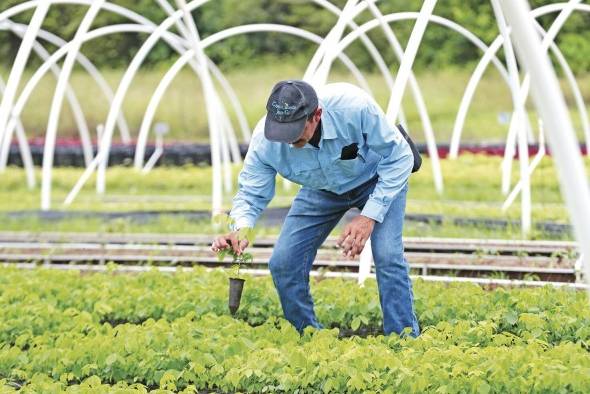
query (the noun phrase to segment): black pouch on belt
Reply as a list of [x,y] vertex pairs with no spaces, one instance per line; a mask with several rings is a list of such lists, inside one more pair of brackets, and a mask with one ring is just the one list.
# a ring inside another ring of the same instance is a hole
[[414,161],[413,165],[412,172],[413,173],[417,172],[420,168],[422,163],[422,158],[416,146],[401,124],[398,124],[397,127],[400,132],[404,138],[408,143],[411,149],[413,156]]

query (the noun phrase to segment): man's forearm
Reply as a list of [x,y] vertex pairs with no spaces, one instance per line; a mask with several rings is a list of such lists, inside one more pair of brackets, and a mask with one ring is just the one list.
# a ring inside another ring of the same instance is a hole
[[392,202],[400,191],[404,188],[408,181],[413,164],[413,156],[408,148],[409,154],[405,154],[394,161],[379,164],[377,172],[379,176],[376,186],[362,210],[361,214],[374,220],[380,223],[382,222]]

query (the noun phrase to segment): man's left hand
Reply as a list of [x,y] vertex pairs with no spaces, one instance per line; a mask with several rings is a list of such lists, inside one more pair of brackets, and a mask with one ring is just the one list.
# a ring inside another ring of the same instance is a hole
[[343,256],[353,259],[360,254],[363,249],[366,242],[372,233],[375,222],[372,218],[361,215],[356,216],[345,228],[337,243],[338,246],[342,248]]

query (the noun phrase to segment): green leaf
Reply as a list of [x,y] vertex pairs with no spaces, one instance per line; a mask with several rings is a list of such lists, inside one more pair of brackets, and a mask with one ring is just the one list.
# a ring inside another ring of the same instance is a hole
[[486,382],[484,382],[478,386],[477,390],[478,394],[489,394],[491,390],[491,389],[490,385]]
[[223,228],[230,228],[230,227],[234,222],[233,220],[230,216],[225,213],[221,213],[214,216],[213,215],[212,222],[213,224]]
[[170,371],[166,371],[162,376],[159,382],[160,388],[160,389],[176,391],[177,387],[176,386],[177,377],[177,373]]
[[229,371],[228,372],[225,377],[233,386],[237,388],[240,382],[241,378],[240,374],[238,370],[234,368]]
[[336,381],[332,378],[328,378],[325,382],[322,389],[325,394],[332,392],[337,387],[337,385]]
[[517,312],[513,310],[509,310],[509,311],[505,313],[504,318],[507,324],[511,325],[515,325],[518,321],[518,316]]
[[364,381],[361,376],[357,374],[353,374],[350,378],[347,383],[347,387],[349,387],[359,391],[363,390],[367,387]]
[[115,353],[111,354],[107,357],[106,361],[105,361],[107,366],[111,366],[112,365],[117,361],[118,357],[119,356]]
[[305,368],[307,364],[307,360],[304,354],[299,351],[294,351],[291,355],[290,360],[290,364],[294,367]]
[[228,249],[222,249],[218,251],[217,254],[218,261],[223,261],[225,257],[228,253]]
[[103,302],[97,302],[94,306],[94,312],[95,312],[101,315],[106,315],[112,312],[113,310],[111,306]]
[[98,369],[98,365],[94,363],[90,363],[92,364],[87,364],[82,367],[82,371],[83,375],[89,375],[92,371],[96,371]]
[[352,330],[357,331],[360,327],[361,323],[361,319],[360,317],[355,317],[351,323],[351,326]]
[[100,377],[93,375],[84,380],[82,386],[83,388],[86,384],[89,388],[99,388],[102,383]]
[[254,228],[244,227],[239,230],[239,238],[248,240],[248,242],[251,246],[254,243],[256,235],[256,231]]

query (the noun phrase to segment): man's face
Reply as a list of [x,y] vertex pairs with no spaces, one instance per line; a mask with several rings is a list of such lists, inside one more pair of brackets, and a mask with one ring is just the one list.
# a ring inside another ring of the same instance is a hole
[[304,128],[300,137],[295,141],[290,144],[296,148],[301,148],[307,144],[309,140],[313,137],[315,130],[321,118],[322,110],[321,108],[317,108],[313,115],[312,119],[306,121]]

